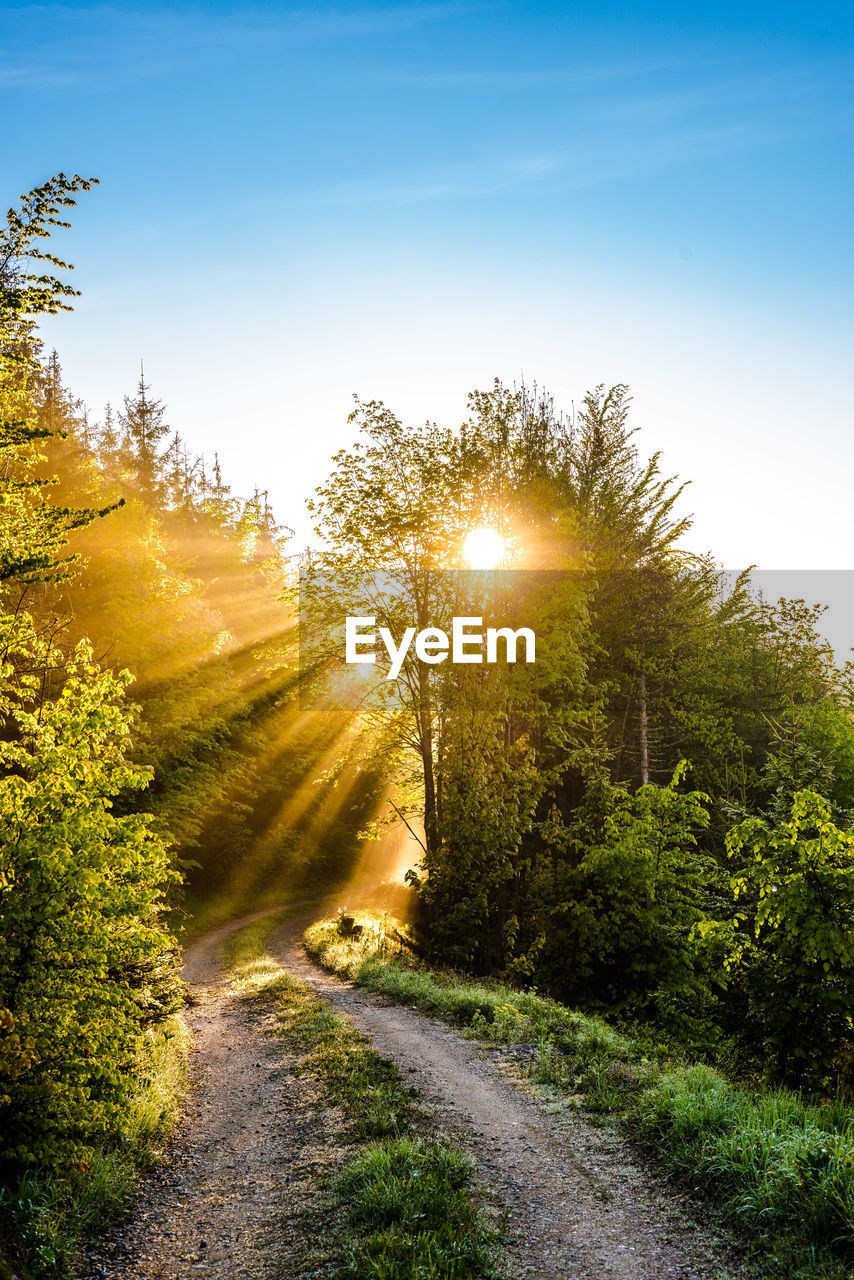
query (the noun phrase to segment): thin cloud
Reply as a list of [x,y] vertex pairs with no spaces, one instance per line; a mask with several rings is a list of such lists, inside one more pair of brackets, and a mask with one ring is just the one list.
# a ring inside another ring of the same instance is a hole
[[0,64],[0,87],[11,88],[31,88],[46,89],[67,87],[77,82],[80,75],[72,69],[53,66],[47,64],[27,62],[14,63],[8,61]]
[[564,162],[560,154],[540,153],[520,156],[491,165],[480,162],[467,166],[456,166],[441,173],[398,178],[382,177],[335,184],[324,189],[309,190],[272,202],[290,207],[385,204],[407,205],[429,202],[486,197],[545,180],[561,173]]
[[673,69],[677,65],[671,60],[650,60],[642,62],[624,62],[605,65],[578,65],[549,68],[492,68],[451,70],[447,71],[405,70],[390,72],[382,79],[394,86],[444,90],[451,89],[500,92],[518,90],[545,89],[557,87],[578,88],[626,80]]
[[289,206],[363,205],[380,203],[401,205],[482,198],[532,187],[560,190],[576,190],[649,176],[688,161],[773,146],[801,138],[841,135],[854,129],[854,109],[846,105],[827,111],[827,97],[834,92],[831,81],[812,70],[796,76],[789,71],[770,72],[762,78],[728,77],[698,86],[686,85],[661,90],[658,85],[603,99],[574,103],[563,119],[551,123],[552,138],[548,144],[529,142],[524,136],[504,137],[465,160],[437,170],[375,175],[294,193],[284,202]]
[[[161,77],[207,60],[231,59],[252,49],[355,38],[408,30],[421,24],[445,22],[480,11],[481,5],[458,3],[412,3],[387,9],[368,6],[354,11],[300,9],[278,14],[267,8],[236,8],[233,14],[221,15],[118,8],[107,5],[82,6],[34,5],[6,11],[6,57],[0,65],[0,87],[46,89],[77,86],[93,93],[108,90],[132,80]],[[117,45],[122,49],[121,59],[115,56]]]

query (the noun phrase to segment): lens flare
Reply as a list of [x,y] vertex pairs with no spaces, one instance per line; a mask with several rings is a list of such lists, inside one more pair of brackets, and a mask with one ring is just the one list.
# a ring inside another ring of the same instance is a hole
[[466,536],[463,549],[463,556],[470,568],[477,570],[491,570],[499,566],[505,560],[507,548],[503,539],[496,529],[486,526],[480,526],[471,530]]

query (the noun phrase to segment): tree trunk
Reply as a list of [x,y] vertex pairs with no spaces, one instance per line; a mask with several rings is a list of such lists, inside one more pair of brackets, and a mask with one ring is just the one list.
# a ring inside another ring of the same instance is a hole
[[646,681],[645,675],[642,671],[639,677],[639,712],[640,734],[640,762],[641,784],[645,786],[649,784],[649,756]]
[[424,815],[425,841],[428,853],[432,855],[438,852],[439,842],[436,797],[436,790],[433,755],[433,739],[432,710],[429,683],[429,675],[423,664],[419,664],[419,729],[420,749],[424,782]]

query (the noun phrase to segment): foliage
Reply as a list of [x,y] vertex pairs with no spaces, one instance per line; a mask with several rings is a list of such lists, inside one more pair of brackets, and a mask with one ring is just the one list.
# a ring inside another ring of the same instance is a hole
[[569,1105],[579,1105],[594,1113],[614,1114],[668,1167],[721,1213],[744,1236],[764,1273],[792,1280],[840,1280],[849,1273],[854,1243],[854,1120],[849,1106],[810,1104],[786,1089],[751,1091],[736,1087],[708,1066],[680,1061],[666,1044],[646,1042],[620,1033],[602,1020],[533,993],[515,990],[499,983],[479,984],[451,971],[428,969],[409,956],[384,953],[376,939],[377,921],[365,917],[373,946],[360,940],[343,947],[335,920],[316,921],[304,936],[309,952],[367,989],[463,1027],[471,1034],[522,1049],[519,1059],[537,1081],[551,1089]]
[[[469,478],[474,467],[469,442],[431,424],[417,431],[408,430],[383,404],[358,402],[350,420],[357,421],[363,437],[351,450],[336,454],[334,474],[309,505],[328,550],[313,558],[304,573],[303,593],[309,640],[327,650],[345,616],[372,616],[398,636],[413,622],[417,630],[440,625],[452,615],[453,570],[459,567],[460,550],[466,531],[476,523],[476,510],[488,498],[481,494],[474,505]],[[380,736],[393,726],[399,749],[415,753],[421,771],[421,816],[428,851],[438,848],[441,799],[434,760],[438,712],[434,679],[424,664],[409,660],[396,680],[374,680],[362,700],[364,714],[369,714]]]
[[[117,502],[56,505],[45,491],[56,479],[38,474],[63,431],[40,411],[44,377],[34,325],[36,316],[68,308],[73,289],[37,265],[68,266],[38,243],[65,222],[59,216],[91,182],[59,175],[23,198],[20,211],[10,210],[0,240],[0,764],[0,1207],[0,1242],[21,1274],[65,1274],[79,1239],[122,1204],[135,1166],[161,1130],[175,1099],[166,1081],[144,1050],[182,1000],[173,942],[160,920],[169,888],[178,879],[150,818],[130,799],[146,788],[152,773],[132,760],[135,710],[124,700],[130,674],[102,670],[86,637],[69,642],[60,610],[52,608],[74,568],[75,555],[64,553],[68,537],[119,506]],[[150,1084],[136,1077],[150,1063]],[[157,1093],[156,1117],[145,1109]]]
[[[114,670],[130,669],[136,677],[134,690],[141,712],[133,756],[155,771],[144,801],[187,877],[186,905],[197,923],[220,918],[261,898],[274,902],[313,867],[335,875],[353,855],[358,828],[371,816],[376,782],[368,768],[325,778],[332,744],[341,740],[341,718],[304,716],[297,698],[297,633],[290,599],[279,598],[293,575],[286,553],[287,531],[278,526],[263,492],[242,499],[230,493],[219,464],[191,455],[177,433],[147,453],[153,426],[139,427],[161,410],[147,381],[129,398],[124,415],[93,424],[64,385],[58,360],[50,358],[38,384],[38,420],[58,433],[46,438],[44,471],[59,473],[59,494],[70,504],[83,506],[125,500],[109,519],[74,535],[81,559],[73,590],[49,586],[26,599],[45,628],[58,616],[70,640],[86,636]],[[340,795],[344,800],[338,821],[326,820]],[[121,425],[133,415],[134,431]]]
[[[743,1069],[772,1065],[791,1079],[783,1060],[768,1056],[758,1025],[744,1034],[760,1004],[724,967],[724,943],[735,914],[726,866],[727,831],[751,817],[783,824],[796,794],[806,786],[829,798],[840,831],[850,823],[854,777],[850,679],[818,632],[822,608],[799,600],[756,600],[745,573],[730,581],[709,557],[693,556],[682,544],[692,522],[678,510],[685,486],[662,472],[658,453],[645,460],[638,454],[627,387],[595,388],[570,418],[558,414],[548,396],[496,384],[469,397],[469,415],[459,428],[405,426],[383,403],[356,404],[361,440],[336,456],[330,482],[319,490],[314,510],[329,551],[317,558],[316,634],[331,655],[343,614],[374,614],[398,636],[407,625],[444,627],[455,613],[531,626],[537,634],[537,667],[463,667],[405,662],[396,680],[365,679],[351,699],[367,731],[353,750],[373,741],[393,772],[392,809],[423,842],[423,858],[410,877],[419,894],[421,941],[433,957],[483,973],[533,980],[588,1009],[619,1009],[625,1018],[653,1020],[709,1052],[731,1054],[738,1041]],[[460,575],[465,532],[482,522],[504,536],[510,575]],[[850,991],[840,979],[838,1019],[828,1029],[809,1083],[828,1089],[844,1076]],[[689,760],[696,789],[685,795],[675,782]]]
[[755,818],[746,820],[733,829],[727,839],[728,854],[737,866],[731,880],[735,908],[731,919],[706,928],[706,932],[724,939],[729,947],[727,963],[745,996],[746,1016],[743,1033],[759,1053],[768,1057],[781,1079],[818,1088],[832,1083],[834,1062],[844,1043],[854,1035],[854,836],[832,823],[830,804],[815,793],[805,789],[794,796],[789,820],[778,824]]
[[573,578],[471,573],[462,566],[466,534],[485,520],[500,529],[512,544],[522,523],[541,517],[543,462],[530,430],[536,411],[522,406],[523,397],[496,384],[492,391],[470,396],[471,416],[458,432],[436,427],[407,428],[381,403],[358,404],[354,415],[364,436],[353,449],[336,455],[334,474],[312,505],[328,550],[314,558],[304,577],[305,610],[318,648],[333,651],[343,616],[374,616],[397,637],[409,626],[450,628],[453,616],[481,617],[485,624],[537,626],[539,662],[535,682],[521,665],[462,670],[448,664],[429,667],[409,655],[394,680],[380,666],[359,691],[358,714],[386,749],[400,786],[395,812],[423,829],[424,861],[418,879],[435,949],[484,969],[528,964],[533,940],[521,926],[529,884],[538,864],[548,798],[581,750],[592,695],[585,678],[586,597],[583,583]]
[[[41,666],[58,661],[56,652],[41,653],[27,615],[0,619],[5,666],[0,671],[0,708],[9,738],[0,743],[0,1001],[7,1022],[4,1085],[1,1094],[5,1161],[54,1164],[87,1160],[99,1135],[119,1128],[132,1086],[128,1071],[138,1046],[141,1021],[152,1014],[152,992],[130,986],[129,973],[143,971],[172,946],[156,919],[171,879],[165,850],[143,814],[115,815],[114,799],[147,785],[150,774],[126,761],[131,718],[122,703],[127,676],[118,679],[98,669],[84,643],[67,664],[64,687],[55,702],[35,705]],[[29,658],[35,673],[15,675],[10,654],[19,666]]]
[[134,1090],[123,1118],[121,1133],[105,1145],[94,1150],[87,1165],[52,1173],[41,1170],[26,1172],[0,1188],[0,1258],[7,1256],[21,1280],[42,1280],[47,1277],[64,1280],[75,1273],[81,1244],[99,1235],[106,1220],[123,1212],[129,1203],[139,1172],[157,1158],[163,1138],[176,1120],[185,1085],[188,1030],[179,1015],[146,1030],[139,1047],[134,1073]]
[[[295,568],[264,491],[239,499],[223,480],[220,464],[192,454],[141,371],[136,390],[96,423],[65,386],[56,354],[43,358],[37,316],[68,308],[75,293],[45,243],[91,180],[60,174],[25,196],[0,229],[0,781],[5,802],[0,829],[0,1077],[7,1165],[45,1161],[62,1180],[108,1159],[132,1105],[125,1067],[177,998],[174,945],[159,919],[173,878],[163,846],[188,873],[197,927],[247,904],[276,902],[285,886],[346,872],[364,831],[403,821],[424,852],[410,879],[418,890],[418,929],[392,964],[326,938],[327,954],[371,980],[508,1040],[537,1043],[537,1070],[604,1110],[638,1094],[660,1075],[660,1054],[644,1062],[636,1037],[678,1036],[750,1076],[780,1079],[829,1095],[852,1088],[851,855],[854,773],[851,670],[841,671],[819,631],[821,608],[799,600],[754,600],[745,577],[727,583],[713,559],[685,549],[684,485],[638,453],[627,387],[595,387],[568,418],[534,388],[474,390],[462,424],[409,427],[379,401],[356,402],[357,443],[339,453],[313,507],[325,550],[304,560],[301,602],[309,634],[297,663]],[[344,614],[373,615],[396,635],[466,615],[537,631],[537,666],[429,667],[409,656],[393,681],[381,659],[370,680],[342,676],[338,643]],[[403,1125],[392,1083],[314,1007],[298,1027],[306,1043],[314,1037],[344,1106],[375,1087],[371,1131],[396,1142]],[[571,1022],[531,993],[426,977],[405,960],[407,944],[435,958],[544,988],[586,1009]],[[502,573],[465,571],[465,535],[481,524],[499,532],[508,552]],[[46,1184],[25,1173],[21,1195],[39,1221]],[[638,1034],[627,1040],[595,1016],[608,1009]],[[132,670],[139,716],[122,700]]]
[[83,527],[108,509],[61,507],[44,500],[41,490],[48,481],[35,476],[34,465],[43,458],[39,444],[53,431],[37,421],[33,391],[38,371],[38,344],[33,328],[37,316],[70,309],[69,299],[77,293],[68,283],[40,268],[42,263],[59,271],[70,269],[70,265],[40,245],[56,229],[71,225],[61,216],[63,210],[75,206],[77,193],[90,190],[96,180],[60,174],[21,197],[20,208],[7,211],[5,228],[0,229],[0,582],[12,580],[23,583],[63,579],[74,557],[61,555],[70,531]]
[[[699,792],[680,793],[678,788],[687,770],[682,761],[667,787],[648,785],[631,794],[619,788],[612,791],[597,839],[586,846],[577,865],[568,871],[561,903],[553,908],[544,971],[551,965],[553,986],[590,1006],[617,1008],[640,1001],[650,1002],[667,1021],[676,1003],[687,1009],[699,997],[699,956],[691,941],[692,926],[705,917],[709,887],[717,878],[716,862],[698,848],[698,836],[708,825],[707,796]],[[572,965],[557,968],[556,948],[572,958]]]

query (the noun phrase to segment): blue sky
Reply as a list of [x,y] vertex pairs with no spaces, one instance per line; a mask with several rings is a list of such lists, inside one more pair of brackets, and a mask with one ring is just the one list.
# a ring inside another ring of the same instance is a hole
[[281,517],[308,537],[302,501],[325,476],[330,453],[348,442],[351,394],[381,398],[409,419],[459,420],[471,387],[521,377],[546,385],[564,406],[600,381],[632,385],[642,449],[663,449],[665,467],[693,480],[686,503],[696,516],[694,543],[733,566],[757,560],[764,568],[850,568],[852,441],[852,247],[854,7],[829,5],[450,3],[318,5],[144,4],[0,5],[1,169],[6,202],[58,169],[97,175],[103,184],[80,205],[62,246],[77,266],[79,309],[47,326],[72,386],[94,411],[134,386],[140,356],[175,425],[197,450],[219,450],[235,488],[268,487]]

